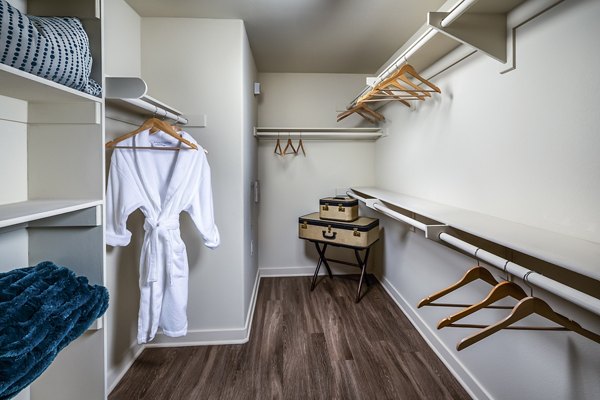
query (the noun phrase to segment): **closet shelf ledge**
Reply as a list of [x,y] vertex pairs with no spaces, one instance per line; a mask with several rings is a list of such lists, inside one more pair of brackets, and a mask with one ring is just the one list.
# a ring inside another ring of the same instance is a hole
[[17,99],[39,103],[59,102],[70,103],[77,103],[88,102],[101,103],[102,99],[49,80],[9,66],[4,64],[0,64],[0,95]]
[[146,83],[143,79],[136,77],[106,77],[106,103],[144,116],[153,116],[161,118],[165,118],[184,125],[188,123],[188,119],[184,117],[182,112],[152,97],[147,94],[148,88]]
[[102,200],[76,200],[64,199],[60,200],[52,199],[47,200],[32,200],[0,205],[0,228],[4,228],[17,225],[70,213],[77,211],[94,208],[103,204]]
[[551,231],[468,210],[450,206],[374,187],[358,187],[351,190],[370,202],[374,199],[384,202],[448,226],[540,260],[547,262],[596,280],[600,280],[600,269],[597,264],[600,259],[600,243],[590,241],[565,234]]

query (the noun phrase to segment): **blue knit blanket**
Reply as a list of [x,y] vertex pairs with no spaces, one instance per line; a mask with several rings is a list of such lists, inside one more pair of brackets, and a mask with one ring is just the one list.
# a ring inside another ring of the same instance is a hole
[[72,341],[85,332],[90,325],[105,312],[108,306],[108,290],[102,286],[88,284],[88,278],[78,277],[69,269],[56,265],[51,262],[42,262],[36,266],[0,273],[0,400],[10,399],[35,380],[50,364],[59,352]]

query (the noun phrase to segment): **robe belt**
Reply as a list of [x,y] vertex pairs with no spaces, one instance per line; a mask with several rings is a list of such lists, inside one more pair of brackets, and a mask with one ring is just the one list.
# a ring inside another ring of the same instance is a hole
[[163,218],[156,220],[150,218],[146,218],[144,224],[144,229],[146,233],[144,240],[149,250],[149,256],[146,260],[147,265],[146,276],[146,280],[147,284],[157,281],[158,275],[157,265],[158,259],[158,251],[159,243],[162,238],[166,247],[164,250],[166,261],[166,269],[169,279],[169,285],[172,285],[174,277],[173,264],[173,255],[171,239],[168,231],[174,231],[179,229],[179,216],[169,218]]

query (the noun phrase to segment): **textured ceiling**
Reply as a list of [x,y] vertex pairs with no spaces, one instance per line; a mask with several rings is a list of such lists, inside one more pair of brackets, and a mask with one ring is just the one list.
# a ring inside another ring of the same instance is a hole
[[169,0],[126,0],[141,17],[168,17],[231,18],[244,20],[258,70],[264,72],[373,73],[420,27],[426,22],[426,12],[437,10],[445,0]]

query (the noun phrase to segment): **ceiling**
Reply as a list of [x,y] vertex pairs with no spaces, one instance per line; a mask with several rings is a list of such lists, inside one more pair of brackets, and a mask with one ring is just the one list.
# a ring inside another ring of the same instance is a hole
[[349,73],[375,73],[426,21],[426,12],[437,10],[446,0],[169,0],[126,0],[141,17],[184,17],[230,19],[240,19],[244,20],[257,67],[260,72]]

